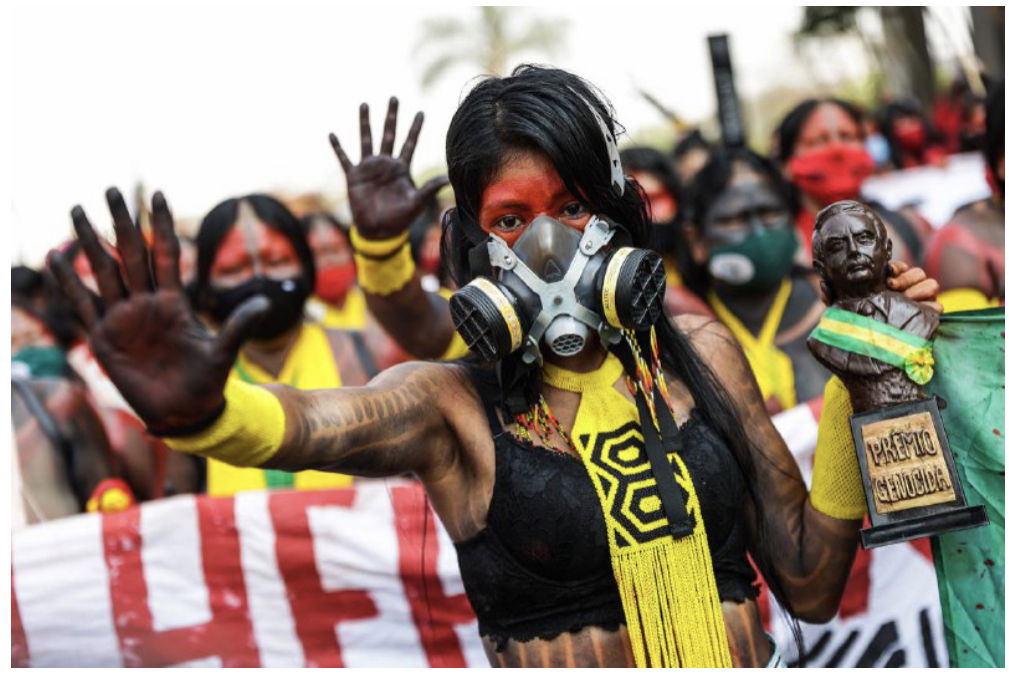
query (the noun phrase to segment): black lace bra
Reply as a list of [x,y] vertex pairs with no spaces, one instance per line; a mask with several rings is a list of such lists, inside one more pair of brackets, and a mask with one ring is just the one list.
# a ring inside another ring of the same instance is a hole
[[[501,428],[494,406],[496,386],[492,372],[467,364],[473,382],[485,405],[495,442],[496,476],[485,528],[471,538],[455,544],[464,587],[478,618],[480,635],[491,638],[501,652],[509,639],[521,642],[537,638],[551,638],[592,625],[613,631],[625,620],[612,570],[602,511],[596,492],[579,458],[522,442]],[[720,599],[740,601],[756,597],[755,574],[747,559],[742,499],[747,494],[743,476],[729,449],[704,421],[702,412],[695,410],[681,429],[683,444],[680,454],[691,474],[700,500]]]

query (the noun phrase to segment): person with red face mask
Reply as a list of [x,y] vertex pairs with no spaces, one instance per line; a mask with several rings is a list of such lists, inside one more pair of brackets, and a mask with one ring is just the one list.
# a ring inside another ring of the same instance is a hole
[[638,183],[647,199],[652,233],[651,248],[662,254],[666,277],[666,293],[664,303],[666,312],[671,316],[683,313],[711,315],[711,311],[704,302],[684,285],[681,269],[686,262],[687,246],[683,236],[682,204],[684,199],[684,192],[671,157],[653,148],[641,146],[623,149],[620,155],[623,166],[628,175]]
[[[862,182],[874,172],[874,160],[866,148],[862,115],[854,105],[839,99],[810,99],[799,104],[786,114],[778,128],[777,159],[783,175],[794,187],[795,199],[793,206],[796,227],[807,258],[811,257],[811,250],[814,216],[823,207],[840,200],[860,198]],[[887,210],[877,203],[863,200],[879,214],[886,224],[894,249],[894,258],[914,265],[920,260],[924,235],[931,230],[923,221],[913,220],[907,215]]]
[[890,144],[890,156],[897,169],[911,168],[925,165],[944,166],[947,154],[941,136],[935,133],[918,106],[913,101],[905,100],[890,103],[883,108],[881,116],[881,131]]
[[328,213],[315,212],[304,215],[301,219],[315,260],[316,272],[315,294],[306,302],[306,316],[327,328],[346,330],[379,370],[409,359],[408,355],[391,339],[368,312],[363,292],[356,284],[356,269],[349,240],[349,229]]

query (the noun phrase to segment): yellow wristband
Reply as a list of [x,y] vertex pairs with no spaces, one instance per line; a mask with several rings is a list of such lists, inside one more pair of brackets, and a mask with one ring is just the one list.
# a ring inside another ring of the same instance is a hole
[[279,399],[267,389],[246,383],[236,378],[229,378],[224,389],[225,407],[221,415],[206,430],[193,435],[177,438],[165,438],[165,443],[173,450],[214,458],[235,466],[260,466],[276,453],[283,441],[285,432],[285,415]]
[[813,508],[832,518],[848,520],[861,519],[867,511],[865,496],[849,422],[852,407],[849,394],[840,380],[835,375],[826,384],[814,458],[810,502]]
[[360,287],[367,293],[383,296],[387,296],[403,289],[414,277],[415,267],[410,248],[408,244],[401,247],[390,256],[382,259],[371,258],[355,251],[355,261],[357,272],[357,281]]
[[374,240],[366,239],[357,231],[356,227],[352,227],[350,233],[350,238],[353,249],[358,253],[366,257],[375,258],[385,258],[390,256],[406,244],[409,238],[409,231],[405,231],[399,235],[388,239]]

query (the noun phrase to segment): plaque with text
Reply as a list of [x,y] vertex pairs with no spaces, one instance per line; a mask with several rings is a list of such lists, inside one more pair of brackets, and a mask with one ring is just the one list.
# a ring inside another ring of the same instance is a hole
[[942,423],[937,400],[933,397],[900,405],[853,415],[851,425],[867,501],[871,526],[862,531],[862,544],[868,548],[975,526],[987,522],[983,507],[967,506]]

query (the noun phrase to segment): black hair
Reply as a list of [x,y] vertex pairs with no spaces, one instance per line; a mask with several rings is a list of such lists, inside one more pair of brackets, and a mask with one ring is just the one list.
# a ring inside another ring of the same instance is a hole
[[315,267],[304,226],[283,203],[266,194],[251,194],[241,197],[228,199],[215,206],[203,219],[195,240],[197,252],[196,277],[193,284],[192,298],[198,309],[202,306],[203,297],[210,287],[210,271],[222,242],[235,225],[240,202],[247,202],[252,208],[257,217],[268,227],[278,231],[290,241],[301,263],[303,277],[310,292],[315,289]]
[[[606,99],[587,82],[566,71],[522,64],[509,77],[493,77],[482,81],[467,95],[453,117],[447,134],[446,151],[449,175],[458,205],[445,213],[441,254],[455,283],[461,287],[471,281],[470,252],[487,240],[477,221],[483,192],[512,150],[535,150],[546,155],[572,195],[596,214],[600,214],[622,226],[635,246],[648,247],[649,227],[646,206],[634,181],[628,178],[621,194],[611,182],[610,163],[604,134],[615,138],[620,128]],[[727,392],[681,331],[662,313],[656,327],[661,363],[686,384],[702,416],[729,446],[751,488],[760,527],[766,524],[759,493],[753,489],[767,474],[756,470],[757,459],[763,456],[744,435],[746,430]],[[525,364],[517,352],[500,362],[499,381],[504,392],[501,405],[506,417],[517,413],[507,404],[511,387],[520,388],[527,407],[538,401],[543,383],[539,368]],[[771,569],[763,574],[776,591],[783,591],[776,573]],[[602,130],[592,111],[602,119],[606,131]],[[791,610],[787,597],[781,603]]]
[[[789,185],[779,171],[776,165],[767,158],[745,147],[732,147],[718,146],[713,149],[708,161],[697,173],[693,181],[689,209],[689,218],[700,236],[704,234],[706,218],[713,203],[728,186],[734,174],[736,164],[743,164],[759,175],[767,179],[772,189],[781,196],[784,203],[794,214],[795,207]],[[698,296],[705,298],[710,286],[710,277],[707,267],[694,261],[692,257],[688,256],[681,262],[681,271],[685,285]]]
[[929,145],[939,141],[938,137],[921,108],[917,103],[909,99],[892,102],[884,106],[880,113],[879,120],[880,132],[887,141],[889,147],[891,160],[896,168],[903,168],[906,164],[903,151],[896,139],[895,132],[896,121],[900,118],[909,117],[914,117],[919,119],[924,127],[926,135],[925,144]]
[[38,318],[64,350],[69,349],[77,338],[80,325],[78,321],[72,305],[51,273],[47,270],[38,270],[22,265],[11,266],[11,299],[12,305]]
[[314,220],[321,219],[349,239],[350,226],[337,218],[329,212],[320,211],[318,212],[311,212],[302,216],[300,220],[307,238]]
[[840,99],[832,98],[813,98],[802,101],[788,112],[783,118],[777,129],[777,151],[775,158],[782,165],[786,164],[794,154],[798,139],[807,120],[819,107],[825,104],[832,104],[840,108],[857,124],[860,136],[863,132],[864,115],[858,107],[850,102]]
[[678,159],[682,157],[692,150],[709,150],[713,147],[703,136],[699,129],[693,129],[676,142],[671,154],[673,159]]
[[1004,111],[1005,103],[1004,80],[1000,80],[989,88],[985,103],[985,119],[984,154],[987,164],[994,178],[998,183],[1000,192],[1004,197],[1004,177],[999,177],[998,172],[999,159],[1004,158],[1005,146],[1005,118]]

